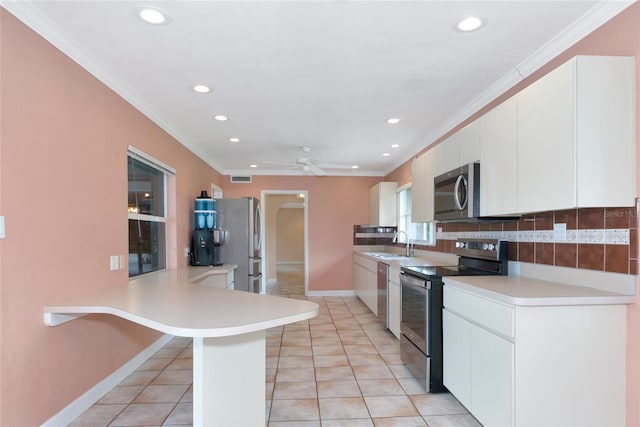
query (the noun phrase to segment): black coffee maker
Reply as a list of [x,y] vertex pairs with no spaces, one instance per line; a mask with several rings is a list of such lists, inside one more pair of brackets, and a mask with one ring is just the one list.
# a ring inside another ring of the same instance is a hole
[[197,229],[193,231],[191,245],[191,265],[196,266],[208,266],[215,265],[215,254],[213,238],[213,230],[203,229],[199,230]]
[[194,211],[195,217],[195,229],[192,234],[190,258],[192,266],[206,266],[219,265],[219,257],[215,254],[220,250],[215,245],[214,236],[217,213],[215,209],[215,200],[209,197],[206,191],[202,190],[200,196],[195,199],[195,207]]

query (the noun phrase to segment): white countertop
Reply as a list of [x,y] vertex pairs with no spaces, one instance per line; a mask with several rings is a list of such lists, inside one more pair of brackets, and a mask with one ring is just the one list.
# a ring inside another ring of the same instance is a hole
[[520,306],[603,305],[610,304],[628,304],[635,303],[635,295],[629,295],[588,287],[571,285],[519,276],[459,276],[455,277],[443,277],[445,286],[450,286],[475,293],[504,303]]
[[[360,255],[364,256],[371,260],[384,263],[393,267],[412,266],[432,266],[453,265],[457,265],[457,256],[452,254],[428,251],[415,251],[415,255],[410,257],[403,256],[404,252],[404,248],[393,248],[399,251],[390,252],[382,250],[359,248],[354,248],[354,253]],[[398,257],[386,258],[376,256],[373,254],[389,254],[398,255]]]
[[219,267],[192,267],[176,270],[166,270],[145,274],[117,287],[93,294],[64,297],[44,307],[45,322],[53,326],[62,322],[47,322],[47,316],[60,314],[65,315],[98,313],[115,315],[174,336],[197,337],[226,337],[265,329],[315,317],[319,311],[319,306],[314,302],[224,289],[192,283],[210,274],[224,274],[236,268],[235,264]]

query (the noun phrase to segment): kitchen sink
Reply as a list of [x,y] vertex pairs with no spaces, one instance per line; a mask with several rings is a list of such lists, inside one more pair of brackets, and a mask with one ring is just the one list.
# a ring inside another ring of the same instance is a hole
[[406,258],[410,258],[405,255],[392,253],[377,253],[369,252],[364,254],[382,259],[391,259]]

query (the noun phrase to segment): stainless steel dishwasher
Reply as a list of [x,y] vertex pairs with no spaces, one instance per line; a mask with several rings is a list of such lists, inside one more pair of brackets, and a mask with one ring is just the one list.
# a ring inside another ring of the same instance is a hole
[[377,266],[377,317],[388,329],[388,275],[389,265],[378,261]]

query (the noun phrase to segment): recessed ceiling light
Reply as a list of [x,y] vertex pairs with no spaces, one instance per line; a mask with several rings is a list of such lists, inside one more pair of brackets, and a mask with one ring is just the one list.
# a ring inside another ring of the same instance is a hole
[[466,32],[473,31],[478,29],[483,26],[483,21],[479,18],[474,16],[470,16],[465,18],[458,23],[456,27],[459,31]]
[[240,139],[238,138],[233,137],[229,139],[230,142],[234,142],[235,143],[240,141]]
[[168,24],[170,20],[167,14],[163,11],[157,8],[153,7],[146,6],[140,8],[137,10],[139,18],[143,20],[144,22],[155,25],[163,25]]
[[218,115],[214,116],[214,119],[220,121],[226,121],[229,119],[226,116],[222,115]]
[[382,154],[385,158],[386,157],[390,156],[390,153],[384,153]]
[[256,164],[250,164],[249,167],[252,168],[256,168],[259,166]]
[[208,93],[212,90],[207,86],[202,84],[196,84],[198,85],[194,85],[192,89],[195,91],[195,92],[205,94],[203,93]]
[[390,124],[396,124],[400,122],[402,120],[399,118],[389,118],[388,120],[387,118],[387,123]]
[[392,144],[391,147],[394,148],[399,148],[399,144]]
[[357,165],[352,165],[351,168],[353,169],[357,169],[360,167]]

